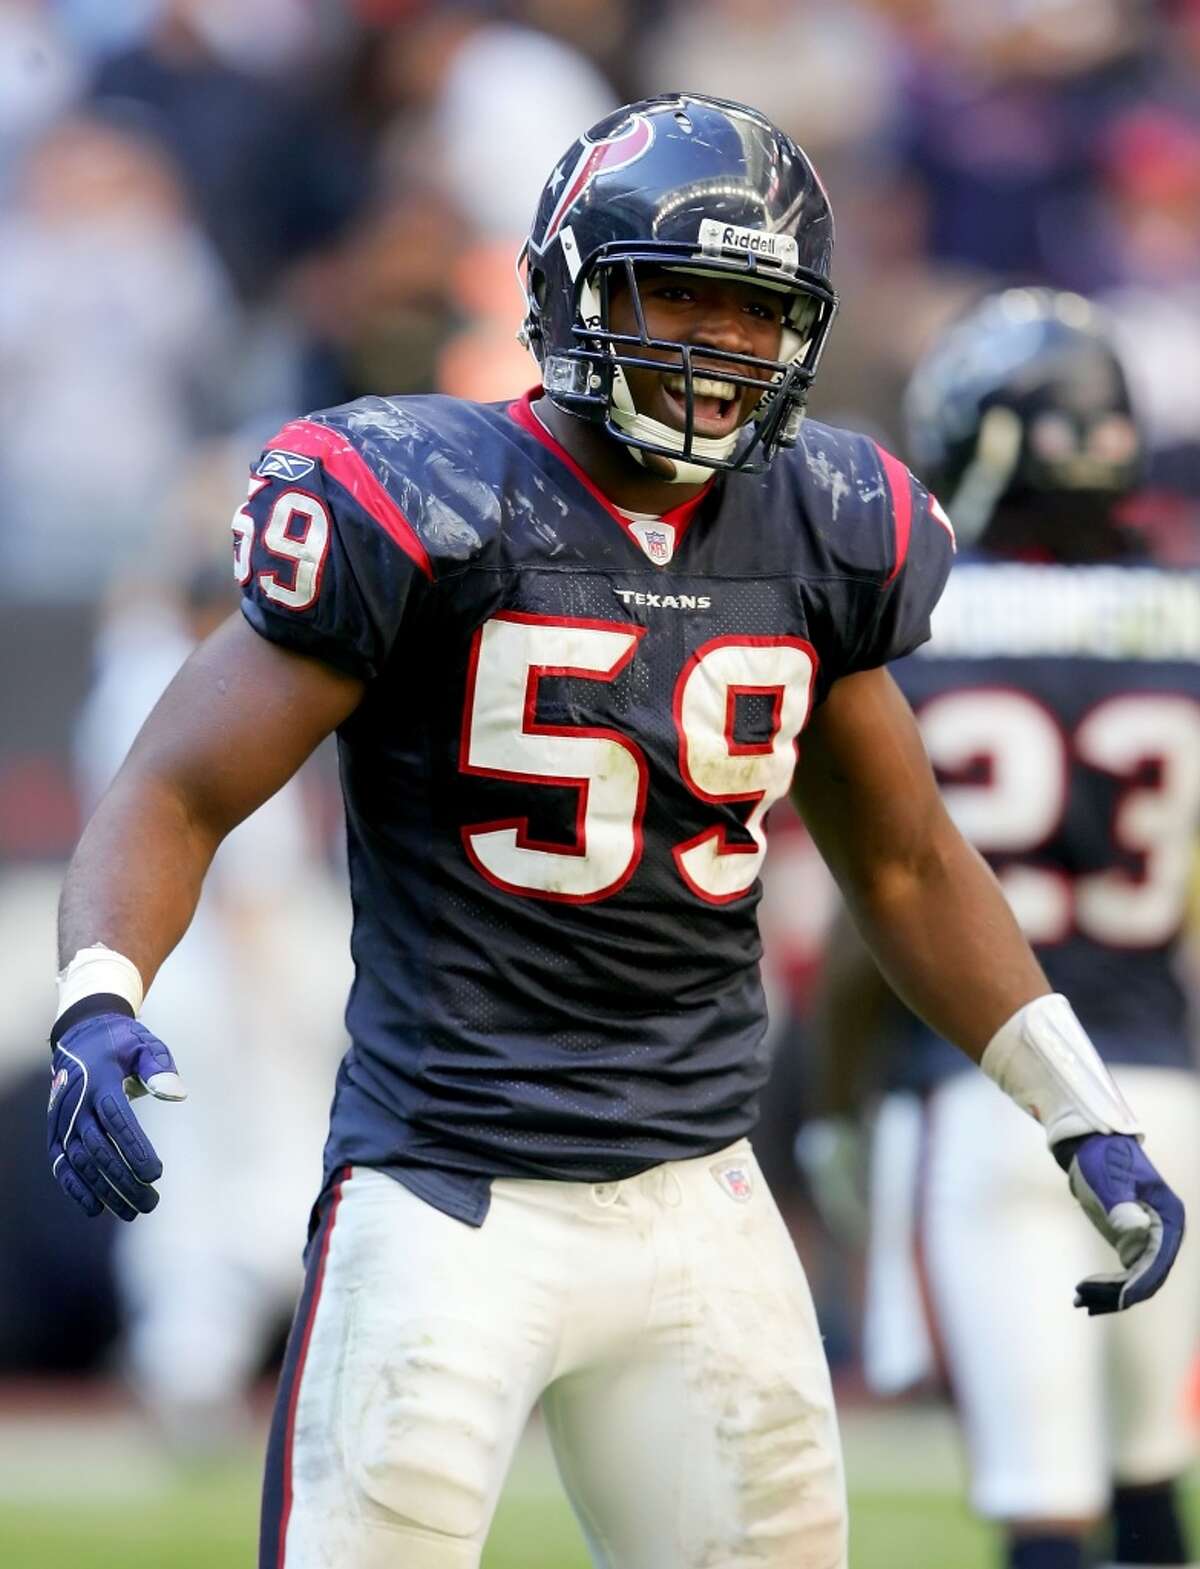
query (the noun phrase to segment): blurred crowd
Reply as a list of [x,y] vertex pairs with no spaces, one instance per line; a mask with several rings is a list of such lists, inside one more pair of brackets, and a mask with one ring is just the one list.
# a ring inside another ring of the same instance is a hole
[[[819,418],[864,429],[900,449],[899,391],[931,335],[999,281],[1048,283],[1098,296],[1111,313],[1154,453],[1138,513],[1161,556],[1200,562],[1200,0],[0,0],[0,659],[23,676],[0,700],[0,854],[49,865],[48,899],[78,824],[70,739],[84,693],[152,603],[169,614],[161,648],[174,647],[190,596],[228,561],[228,519],[244,497],[246,464],[287,418],[365,394],[443,390],[477,399],[506,398],[532,384],[536,370],[514,337],[521,307],[513,263],[546,175],[579,131],[622,101],[682,87],[751,102],[795,136],[817,162],[839,220],[834,275],[843,302],[810,406]],[[800,919],[779,911],[779,987],[802,1002],[831,901],[800,839],[779,854]],[[0,1045],[37,1042],[49,1012],[45,986],[11,1014]],[[0,903],[6,953],[33,953],[26,892]],[[795,1100],[781,1096],[777,1181],[786,1184]],[[336,815],[323,795],[315,808],[327,839]],[[27,972],[50,976],[39,946]]]
[[813,403],[823,417],[863,425],[896,444],[896,392],[928,333],[998,278],[1046,282],[1103,296],[1117,316],[1157,448],[1156,483],[1182,506],[1200,490],[1200,4],[1195,0],[634,0],[0,0],[0,593],[7,602],[91,602],[124,573],[169,577],[214,550],[245,459],[286,416],[374,391],[504,396],[532,381],[532,366],[512,337],[519,304],[512,262],[547,170],[577,132],[619,101],[682,85],[753,102],[799,139],[820,166],[840,221],[835,276],[845,302]]

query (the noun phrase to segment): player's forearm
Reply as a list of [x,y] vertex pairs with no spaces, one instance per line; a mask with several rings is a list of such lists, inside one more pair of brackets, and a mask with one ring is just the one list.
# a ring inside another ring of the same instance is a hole
[[893,992],[845,906],[841,907],[832,925],[810,1009],[809,1026],[817,1062],[814,1113],[831,1117],[856,1117],[877,1084],[881,1047],[903,1013]]
[[995,1032],[1027,1002],[1051,990],[987,864],[947,822],[913,858],[885,864],[860,883],[843,884],[856,923],[882,971],[901,999],[933,1028],[978,1061]]
[[190,812],[183,796],[162,777],[125,770],[102,801],[84,832],[68,869],[59,906],[59,963],[65,966],[79,950],[100,943],[126,957],[137,967],[145,989],[189,925],[198,901],[203,880],[221,835]]
[[887,672],[871,669],[839,680],[811,722],[793,786],[798,806],[882,972],[903,1001],[938,1032],[979,1060],[994,1033],[1028,1002],[1050,990],[990,870],[954,827],[939,794],[910,709]]

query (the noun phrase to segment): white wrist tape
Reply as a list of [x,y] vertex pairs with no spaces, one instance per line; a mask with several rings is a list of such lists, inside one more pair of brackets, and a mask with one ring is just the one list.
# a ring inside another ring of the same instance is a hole
[[1034,999],[1016,1012],[995,1034],[982,1055],[980,1067],[1024,1110],[1044,1126],[1050,1147],[1066,1139],[1092,1133],[1120,1133],[1142,1138],[1144,1133],[1064,996],[1055,993]]
[[117,994],[128,1002],[136,1016],[142,1005],[144,993],[142,979],[135,965],[123,955],[99,943],[78,951],[58,976],[58,1006],[56,1018],[61,1018],[67,1009],[84,998],[99,993]]

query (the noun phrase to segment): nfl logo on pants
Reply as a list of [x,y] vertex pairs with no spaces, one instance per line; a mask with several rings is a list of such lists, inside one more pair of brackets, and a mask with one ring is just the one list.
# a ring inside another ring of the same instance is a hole
[[736,1202],[745,1203],[751,1198],[753,1189],[750,1175],[744,1166],[736,1164],[728,1164],[711,1167],[713,1174],[718,1183]]

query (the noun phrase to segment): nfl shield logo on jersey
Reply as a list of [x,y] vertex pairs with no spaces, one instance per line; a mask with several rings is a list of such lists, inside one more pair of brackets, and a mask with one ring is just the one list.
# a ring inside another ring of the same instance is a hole
[[667,565],[673,557],[676,541],[676,530],[673,524],[658,522],[650,522],[634,519],[629,524],[630,531],[649,559],[656,565]]
[[720,1185],[736,1202],[745,1203],[751,1198],[753,1190],[751,1175],[744,1165],[736,1163],[714,1165],[711,1169],[714,1176]]

